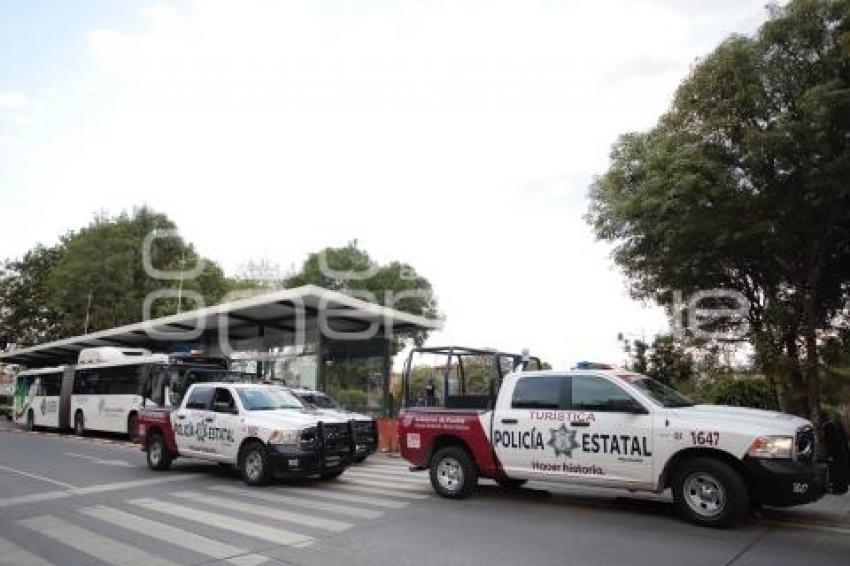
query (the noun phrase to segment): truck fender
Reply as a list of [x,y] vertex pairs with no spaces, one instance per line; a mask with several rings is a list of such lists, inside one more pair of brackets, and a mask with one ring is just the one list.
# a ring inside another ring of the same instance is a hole
[[474,453],[466,441],[458,436],[450,434],[444,434],[435,437],[429,449],[427,461],[424,467],[430,467],[433,456],[441,449],[448,446],[457,446],[462,448],[468,452],[472,457],[473,463],[477,464],[474,457]]
[[239,448],[237,452],[237,460],[233,463],[238,466],[239,466],[241,462],[243,451],[246,446],[253,443],[258,443],[266,447],[266,443],[259,438],[255,436],[250,436],[243,439],[240,443]]
[[675,453],[668,459],[659,475],[658,483],[655,490],[660,493],[672,485],[671,484],[673,473],[679,463],[692,458],[699,457],[715,458],[729,465],[739,473],[745,482],[749,486],[750,482],[746,471],[741,460],[730,453],[720,449],[703,447],[687,447]]
[[145,436],[142,443],[142,447],[143,451],[147,451],[148,442],[151,436],[156,433],[161,434],[163,437],[166,448],[172,456],[178,456],[178,453],[174,436],[170,431],[166,431],[160,424],[151,424],[153,425],[146,424]]

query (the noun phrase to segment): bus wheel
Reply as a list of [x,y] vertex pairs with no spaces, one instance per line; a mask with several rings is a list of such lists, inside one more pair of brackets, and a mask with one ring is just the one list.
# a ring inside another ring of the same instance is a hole
[[31,408],[27,413],[27,415],[25,423],[25,430],[29,431],[33,431],[34,429],[34,414]]
[[172,461],[172,457],[165,445],[163,435],[158,432],[154,432],[149,437],[147,444],[147,462],[150,469],[160,471],[168,469]]
[[130,440],[135,442],[138,438],[138,417],[136,413],[131,413],[128,418],[127,425],[128,436]]
[[85,423],[84,416],[82,411],[78,411],[75,415],[74,424],[74,431],[77,436],[84,436],[85,432]]

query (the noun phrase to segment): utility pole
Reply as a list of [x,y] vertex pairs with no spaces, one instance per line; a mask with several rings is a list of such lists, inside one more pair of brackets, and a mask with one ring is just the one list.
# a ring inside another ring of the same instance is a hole
[[92,299],[92,289],[90,286],[90,290],[88,296],[88,300],[86,314],[84,329],[84,334],[88,334],[88,330],[90,318],[90,311]]
[[178,292],[177,300],[178,302],[177,309],[177,313],[182,312],[182,298],[183,278],[185,262],[185,249],[181,253],[180,268],[180,272]]

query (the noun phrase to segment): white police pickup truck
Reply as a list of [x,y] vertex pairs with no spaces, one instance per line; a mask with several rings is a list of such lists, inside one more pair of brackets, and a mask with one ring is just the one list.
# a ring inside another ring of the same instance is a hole
[[289,391],[305,404],[323,415],[328,415],[353,421],[355,440],[355,462],[363,462],[371,454],[377,450],[378,442],[378,428],[375,419],[367,415],[346,410],[334,399],[325,393],[311,389],[303,388],[290,388]]
[[442,406],[408,406],[399,415],[399,436],[402,454],[416,469],[429,470],[433,488],[443,497],[460,498],[470,495],[479,477],[489,477],[504,486],[516,488],[528,480],[661,492],[670,487],[676,505],[687,520],[707,526],[729,526],[744,518],[752,505],[789,506],[815,501],[828,492],[847,492],[847,438],[833,444],[823,463],[816,459],[816,435],[809,420],[776,412],[723,406],[695,405],[675,391],[643,375],[616,369],[590,367],[568,371],[521,371],[504,376],[497,395],[479,398],[468,395],[447,398]]
[[146,407],[139,414],[138,436],[142,439],[149,467],[156,470],[167,469],[175,457],[191,457],[237,466],[245,482],[250,485],[260,485],[277,476],[288,477],[320,476],[323,480],[336,478],[351,464],[355,453],[352,425],[348,420],[329,415],[322,415],[308,408],[289,392],[277,386],[245,383],[197,383],[190,386],[178,407]]

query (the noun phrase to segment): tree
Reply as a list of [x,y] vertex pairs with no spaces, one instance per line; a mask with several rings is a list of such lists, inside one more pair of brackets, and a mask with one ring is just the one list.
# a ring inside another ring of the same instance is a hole
[[757,349],[764,371],[787,382],[790,409],[815,418],[821,397],[817,332],[829,328],[833,316],[846,299],[850,277],[850,19],[850,0],[796,0],[781,8],[772,6],[770,17],[754,37],[732,36],[696,66],[678,89],[670,109],[649,132],[624,134],[612,149],[610,169],[591,185],[589,220],[599,238],[615,243],[614,258],[631,281],[633,294],[671,306],[677,291],[685,295],[711,288],[740,291],[749,301],[750,341]]
[[60,314],[52,307],[48,285],[48,277],[61,257],[63,250],[60,246],[52,247],[38,245],[17,260],[7,260],[0,268],[0,352],[14,345],[23,345],[34,344],[55,339],[61,336]]
[[[408,264],[396,261],[381,266],[374,262],[366,251],[360,248],[357,241],[353,240],[345,246],[334,248],[330,247],[309,255],[298,272],[286,280],[286,287],[295,287],[310,284],[337,291],[348,293],[358,298],[375,300],[379,305],[388,306],[415,315],[433,318],[438,316],[437,304],[430,282]],[[416,330],[407,336],[417,345],[423,344],[428,335],[427,330]],[[396,350],[402,345],[397,341]]]
[[[18,260],[7,261],[0,275],[0,346],[7,348],[11,344],[24,346],[75,335],[142,321],[144,300],[150,293],[165,289],[176,295],[182,287],[182,300],[167,297],[151,302],[151,317],[163,316],[199,306],[186,295],[200,293],[205,306],[217,303],[229,289],[220,267],[206,259],[199,276],[181,281],[158,279],[145,272],[142,257],[143,244],[147,235],[155,230],[173,230],[177,227],[164,215],[143,207],[114,217],[98,216],[89,226],[61,237],[59,245],[49,248],[38,245]],[[192,246],[177,236],[153,239],[150,249],[152,266],[161,271],[191,270],[201,259]]]

